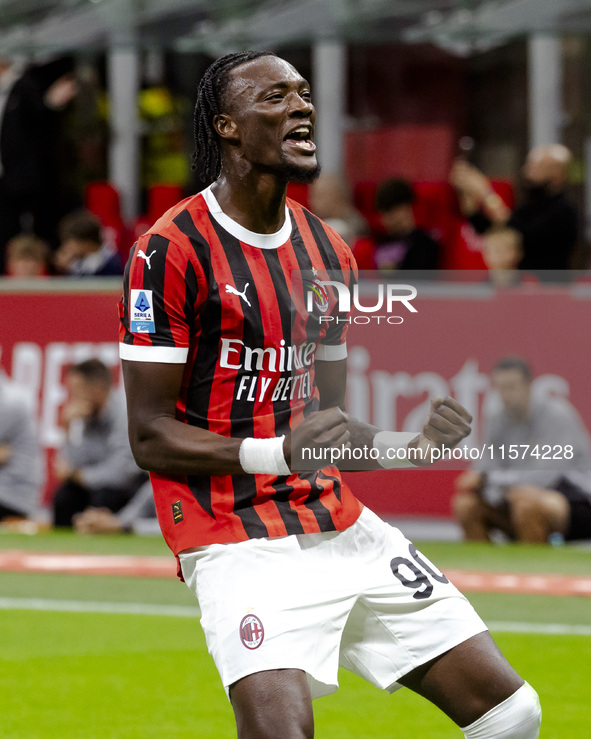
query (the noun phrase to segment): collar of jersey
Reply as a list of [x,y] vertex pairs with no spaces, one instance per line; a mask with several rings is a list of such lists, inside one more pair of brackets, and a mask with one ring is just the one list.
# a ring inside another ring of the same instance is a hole
[[292,224],[289,210],[286,205],[285,212],[285,220],[284,224],[279,231],[271,234],[262,234],[251,231],[245,228],[224,213],[209,186],[201,192],[214,219],[228,232],[242,242],[255,247],[263,249],[276,249],[287,242],[291,236],[292,228]]

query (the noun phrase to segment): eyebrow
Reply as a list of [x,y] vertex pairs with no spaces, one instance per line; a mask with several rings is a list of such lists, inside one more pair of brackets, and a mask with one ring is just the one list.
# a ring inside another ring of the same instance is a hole
[[[262,94],[265,94],[270,91],[278,88],[283,89],[287,89],[291,87],[293,83],[284,81],[280,82],[277,82],[270,85],[262,91]],[[306,86],[309,88],[311,87],[309,82],[305,78],[300,78],[297,83],[298,87],[302,87]]]

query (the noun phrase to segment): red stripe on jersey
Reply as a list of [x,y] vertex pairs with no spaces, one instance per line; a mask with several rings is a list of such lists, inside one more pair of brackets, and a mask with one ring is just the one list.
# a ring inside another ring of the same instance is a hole
[[[247,533],[239,516],[234,513],[234,494],[232,480],[230,475],[212,477],[212,488],[215,484],[216,495],[212,497],[212,507],[214,515],[217,521],[223,522],[224,536],[231,536],[227,541],[239,541],[249,538]],[[216,540],[209,537],[207,543],[211,543]],[[216,541],[222,541],[220,538]]]
[[[288,532],[278,512],[276,503],[272,499],[271,493],[262,495],[258,494],[253,500],[253,506],[255,506],[259,516],[267,528],[269,537],[286,536]],[[265,474],[260,477],[270,477]],[[257,488],[259,484],[257,479]]]
[[[218,361],[212,383],[210,398],[210,408],[207,414],[209,421],[208,427],[210,431],[227,437],[231,437],[231,421],[230,412],[232,400],[234,396],[237,372],[221,368]],[[195,223],[201,232],[205,231],[210,244],[211,264],[213,276],[219,287],[220,292],[225,289],[231,270],[225,251],[215,231],[205,215],[202,223]],[[230,335],[242,336],[242,326],[244,318],[241,304],[237,312],[234,305],[230,311],[228,304],[222,301],[221,323],[220,328],[221,336]],[[220,413],[220,408],[225,408],[226,412]]]
[[[298,260],[292,240],[290,240],[282,250],[279,258],[286,281],[289,287],[290,294],[296,289],[302,289],[302,294],[297,296],[297,317],[292,335],[292,343],[298,345],[304,342],[306,338],[305,321],[303,308],[304,304],[303,285],[295,284],[293,278],[293,274],[301,271]],[[290,423],[291,428],[297,428],[304,419],[305,402],[304,403],[292,404],[292,413]],[[319,399],[319,394],[314,382],[314,371],[311,367],[311,381],[313,384],[313,396]],[[322,270],[324,266],[319,254],[317,256],[317,265],[313,260],[313,266]]]
[[[314,220],[318,222],[318,228],[322,230],[323,234],[329,241],[339,261],[340,267],[348,283],[348,273],[352,265],[356,267],[352,253],[350,249],[343,240],[341,236],[333,229],[316,217],[312,216]],[[297,224],[301,231],[303,223],[315,246],[316,241],[311,232],[306,214],[312,215],[301,206],[288,200],[295,206],[293,211]]]
[[[259,248],[241,242],[245,259],[255,280],[255,287],[258,296],[264,296],[265,310],[261,311],[262,332],[264,337],[272,337],[277,345],[283,339],[287,347],[290,343],[291,335],[284,336],[276,290],[266,262]],[[253,408],[254,438],[271,438],[277,436],[275,425],[275,416],[269,413],[269,402],[264,399],[259,392]],[[278,376],[274,378],[271,375],[270,381],[266,393],[272,392],[277,387]],[[259,375],[259,382],[264,375]]]
[[[316,481],[324,490],[322,497],[323,502],[331,512],[331,515],[341,507],[341,502],[336,495],[334,491],[334,484],[333,480],[324,478],[319,475],[316,480]],[[335,475],[340,481],[340,473],[335,465],[323,468],[322,472],[323,472],[328,476],[334,477]]]
[[[189,347],[190,337],[187,332],[184,312],[180,309],[184,307],[187,294],[186,285],[184,277],[186,273],[189,259],[185,251],[174,247],[174,244],[170,244],[167,255],[164,279],[165,310],[170,319],[170,328],[174,346],[179,347]],[[175,287],[181,291],[184,297],[183,306],[179,302],[166,299],[174,293]]]
[[321,530],[314,512],[304,505],[308,499],[311,491],[311,487],[308,483],[307,490],[303,486],[296,487],[289,497],[291,510],[296,511],[306,533],[319,533]]
[[[196,532],[207,531],[201,543],[206,544],[222,541],[242,541],[248,538],[240,519],[231,512],[232,491],[230,476],[223,477],[226,483],[219,486],[222,493],[217,502],[215,520],[202,508],[186,485],[186,478],[180,477],[173,479],[151,472],[150,477],[153,489],[157,515],[163,536],[175,554],[196,544]],[[181,500],[183,515],[183,520],[178,523],[173,522],[172,503]],[[177,547],[170,546],[172,542],[179,542]]]

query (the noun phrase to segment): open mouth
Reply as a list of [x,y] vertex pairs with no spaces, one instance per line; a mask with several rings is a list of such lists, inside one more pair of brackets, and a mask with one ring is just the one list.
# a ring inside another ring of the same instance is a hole
[[300,126],[286,135],[284,141],[304,151],[313,152],[317,149],[311,138],[311,129],[307,126]]

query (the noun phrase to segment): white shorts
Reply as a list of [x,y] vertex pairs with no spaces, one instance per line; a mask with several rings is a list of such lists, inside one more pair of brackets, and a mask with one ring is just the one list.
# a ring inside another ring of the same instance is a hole
[[306,672],[313,698],[335,692],[339,664],[390,693],[401,687],[396,680],[417,667],[487,628],[464,596],[399,532],[365,507],[357,522],[344,531],[249,540],[242,543],[213,544],[180,556],[184,580],[198,598],[202,614],[201,622],[209,649],[227,692],[232,684],[247,675],[266,670],[296,668]]

